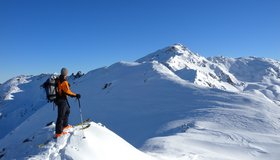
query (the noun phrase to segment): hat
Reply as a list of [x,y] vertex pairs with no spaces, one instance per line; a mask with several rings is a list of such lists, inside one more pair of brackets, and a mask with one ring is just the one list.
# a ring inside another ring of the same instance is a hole
[[62,68],[61,71],[61,75],[66,76],[67,76],[68,72],[68,69],[66,68]]

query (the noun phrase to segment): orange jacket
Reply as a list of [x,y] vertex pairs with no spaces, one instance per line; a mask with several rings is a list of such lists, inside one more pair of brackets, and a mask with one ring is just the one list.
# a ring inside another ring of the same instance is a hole
[[66,97],[68,95],[74,97],[77,95],[71,91],[67,80],[65,80],[61,83],[59,79],[58,81],[58,92],[59,96],[64,97],[64,96]]

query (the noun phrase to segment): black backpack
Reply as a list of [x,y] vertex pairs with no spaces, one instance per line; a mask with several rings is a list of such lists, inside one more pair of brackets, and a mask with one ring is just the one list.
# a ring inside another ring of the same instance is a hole
[[42,87],[45,89],[46,95],[48,102],[55,102],[53,101],[57,98],[58,90],[58,82],[57,84],[58,79],[56,75],[53,75],[43,83]]

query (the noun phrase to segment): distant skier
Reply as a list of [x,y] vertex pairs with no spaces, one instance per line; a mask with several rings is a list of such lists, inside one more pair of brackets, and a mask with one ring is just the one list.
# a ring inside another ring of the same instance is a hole
[[56,124],[56,131],[55,138],[57,138],[63,135],[67,134],[67,132],[64,132],[65,129],[72,128],[72,126],[68,124],[68,119],[70,112],[70,107],[66,96],[75,97],[79,99],[82,97],[80,96],[82,95],[73,93],[70,89],[70,87],[66,78],[68,74],[68,70],[66,68],[62,68],[61,70],[61,74],[58,79],[57,81],[57,85],[58,93],[56,98],[54,101],[58,108],[58,112]]

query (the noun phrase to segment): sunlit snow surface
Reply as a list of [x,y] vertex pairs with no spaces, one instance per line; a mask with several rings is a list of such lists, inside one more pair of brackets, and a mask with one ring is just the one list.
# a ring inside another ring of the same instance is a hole
[[[41,149],[38,145],[53,136],[53,126],[45,127],[45,125],[56,118],[56,110],[53,110],[53,106],[45,101],[43,89],[39,86],[50,76],[45,74],[37,76],[20,76],[10,80],[0,86],[0,140],[0,155],[4,159],[22,159],[26,158],[41,159],[88,159],[105,160],[118,159],[127,160],[135,159],[192,160],[278,160],[280,156],[280,108],[279,104],[280,92],[280,81],[279,62],[271,59],[250,57],[244,58],[233,58],[217,57],[205,58],[192,52],[180,44],[177,44],[157,51],[134,62],[119,62],[110,66],[91,71],[79,79],[69,78],[72,90],[82,95],[81,101],[84,117],[92,119],[96,122],[100,122],[115,133],[93,122],[91,128],[85,130],[86,140],[81,140],[80,131],[73,132],[60,142],[51,141]],[[80,119],[77,103],[74,99],[70,99],[71,111],[70,124],[78,124]],[[31,141],[23,143],[28,137]]]

